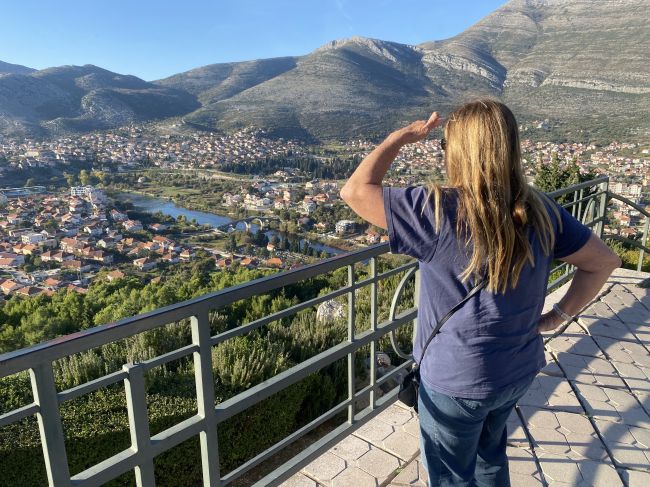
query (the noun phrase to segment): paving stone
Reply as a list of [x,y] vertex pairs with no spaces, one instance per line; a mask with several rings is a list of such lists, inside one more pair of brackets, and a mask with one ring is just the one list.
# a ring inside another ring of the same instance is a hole
[[419,438],[420,432],[419,420],[415,415],[412,419],[402,426],[402,428],[404,431],[417,438]]
[[400,426],[404,425],[414,417],[417,415],[411,410],[407,410],[395,405],[391,405],[384,411],[376,416],[376,418],[385,423],[393,427]]
[[568,329],[560,335],[552,339],[546,344],[546,348],[551,351],[558,353],[562,352],[588,356],[604,358],[602,353],[593,338],[589,336],[581,329],[577,331],[578,325],[574,323],[570,325],[571,331]]
[[373,476],[356,467],[347,468],[332,480],[332,487],[348,487],[352,486],[359,487],[378,487],[377,479]]
[[627,288],[631,288],[648,277],[648,273],[634,270],[621,268],[616,268],[613,272],[608,280],[610,283],[623,285]]
[[293,476],[281,484],[280,483],[280,487],[319,487],[318,483],[312,479],[309,478],[302,473],[298,473]]
[[616,284],[611,287],[610,292],[601,297],[601,301],[606,303],[611,308],[614,310],[634,306],[638,301],[634,295],[624,286],[619,284]]
[[582,413],[583,411],[568,381],[560,377],[556,377],[544,375],[538,375],[534,380],[527,392],[518,402],[520,406],[531,406],[571,412]]
[[637,301],[633,306],[615,310],[619,318],[623,321],[629,323],[641,324],[650,325],[650,314],[647,307],[645,307],[642,303]]
[[356,461],[356,466],[377,479],[378,484],[382,484],[400,467],[404,465],[398,458],[388,453],[377,448],[373,448],[368,452],[357,460]]
[[508,447],[507,452],[511,484],[512,487],[524,487],[542,485],[541,477],[533,456],[529,449],[522,448]]
[[390,486],[416,486],[423,487],[428,485],[427,478],[427,473],[419,457],[418,457],[404,467],[396,477],[391,481]]
[[517,412],[513,409],[506,423],[507,432],[508,432],[507,444],[512,446],[525,448],[530,447],[530,445],[522,424]]
[[639,301],[650,310],[650,289],[646,288],[642,288],[638,286],[634,285],[627,285],[623,286],[628,290],[627,291],[634,295],[638,301]]
[[402,460],[407,462],[415,458],[419,452],[419,437],[414,436],[404,431],[398,431],[388,436],[382,443],[382,448],[393,454]]
[[617,340],[605,337],[595,336],[594,339],[612,361],[637,364],[646,367],[650,367],[650,353],[641,344]]
[[372,443],[378,445],[388,436],[394,432],[395,428],[384,422],[373,419],[355,431],[355,435]]
[[587,413],[594,418],[600,419],[608,421],[646,428],[650,428],[650,417],[642,407],[634,396],[626,391],[616,389],[604,388],[584,384],[576,383],[575,386],[584,401]]
[[329,451],[333,453],[344,460],[349,463],[352,462],[371,450],[371,445],[365,440],[361,439],[354,435],[350,435],[344,439],[332,448]]
[[596,335],[635,342],[638,340],[632,331],[621,320],[586,316],[579,316],[578,319],[579,323],[587,329],[590,335],[594,336]]
[[588,307],[580,313],[580,316],[597,319],[600,318],[618,320],[620,321],[620,319],[616,313],[603,301],[600,300],[595,302]]
[[588,418],[579,414],[556,411],[551,411],[521,406],[521,410],[526,420],[526,426],[532,438],[536,453],[550,453],[556,455],[560,455],[573,460],[589,459],[600,462],[609,462],[606,451]]
[[621,469],[620,472],[629,487],[647,487],[650,483],[650,473],[638,471]]
[[623,467],[640,470],[644,470],[650,472],[650,431],[646,429],[636,427],[623,424],[618,424],[602,420],[596,419],[595,424],[612,456],[617,464]]
[[646,398],[650,397],[650,368],[641,366],[634,364],[611,361],[612,365],[615,367],[622,379],[623,378],[633,393],[640,399],[642,403],[647,403],[648,399]]
[[548,375],[560,377],[564,377],[564,373],[562,371],[559,367],[555,359],[551,353],[547,350],[545,350],[546,365],[540,372],[540,373]]
[[306,466],[303,470],[304,473],[310,477],[315,479],[320,483],[327,486],[331,486],[331,480],[345,469],[347,465],[345,461],[339,457],[328,451]]
[[585,459],[575,461],[563,456],[546,453],[540,453],[538,457],[542,471],[549,487],[565,485],[584,487],[605,487],[624,486],[615,469],[611,464]]
[[600,358],[577,355],[569,353],[557,353],[557,360],[565,374],[567,379],[587,384],[625,389],[626,386],[611,363],[606,360]]

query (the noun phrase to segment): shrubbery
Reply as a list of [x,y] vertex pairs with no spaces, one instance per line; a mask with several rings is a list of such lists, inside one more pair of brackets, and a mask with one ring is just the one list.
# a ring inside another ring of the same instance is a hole
[[[84,328],[122,318],[256,278],[264,274],[243,269],[227,272],[213,272],[205,262],[169,275],[162,284],[146,284],[134,278],[127,278],[113,283],[97,280],[85,296],[61,291],[53,296],[11,301],[0,311],[0,331],[2,351]],[[317,324],[314,309],[307,309],[290,318],[277,321],[261,329],[215,346],[212,353],[216,400],[221,402],[347,339],[346,319]],[[227,473],[348,397],[346,360],[340,360],[224,422],[218,427],[221,473]],[[117,384],[65,403],[61,407],[70,470],[73,475],[129,447],[130,439],[124,387]],[[120,369],[124,363],[142,361],[191,343],[190,323],[181,321],[57,361],[54,366],[57,389],[63,390]],[[146,375],[151,435],[156,434],[195,414],[197,410],[193,363],[190,356],[149,371]],[[342,286],[347,276],[345,268],[326,276],[322,276],[263,295],[237,302],[210,315],[211,333],[216,334]],[[0,429],[0,478],[3,486],[46,485],[46,479],[36,418],[32,417]],[[201,477],[199,438],[194,438],[155,458],[157,485],[180,486],[199,484]],[[0,379],[0,413],[31,403],[32,395],[28,373],[23,373]],[[368,329],[369,289],[357,290],[357,321],[359,330]],[[388,303],[399,278],[394,277],[379,286],[380,303]],[[357,377],[364,378],[365,351],[357,354]],[[113,481],[111,485],[133,485],[134,475],[128,474]],[[388,309],[384,305],[380,311],[380,320],[386,318]],[[401,332],[404,343],[410,342],[410,332]]]

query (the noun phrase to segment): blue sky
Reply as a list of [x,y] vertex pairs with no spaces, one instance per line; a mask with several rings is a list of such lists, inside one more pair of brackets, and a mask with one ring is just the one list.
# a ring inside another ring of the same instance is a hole
[[117,72],[136,75],[150,81],[206,64],[290,55],[302,55],[331,40],[357,35],[411,44],[447,38],[460,32],[503,4],[504,0],[167,0],[6,0],[0,6],[0,60],[41,69],[46,67],[68,64],[94,64]]

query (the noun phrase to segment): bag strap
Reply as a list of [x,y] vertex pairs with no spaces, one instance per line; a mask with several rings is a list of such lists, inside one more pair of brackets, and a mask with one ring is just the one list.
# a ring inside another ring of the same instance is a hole
[[472,297],[480,291],[486,285],[486,281],[481,281],[473,287],[473,288],[462,300],[449,310],[445,316],[438,322],[432,331],[424,346],[420,362],[423,360],[427,349],[430,343],[440,329],[449,318],[459,309]]

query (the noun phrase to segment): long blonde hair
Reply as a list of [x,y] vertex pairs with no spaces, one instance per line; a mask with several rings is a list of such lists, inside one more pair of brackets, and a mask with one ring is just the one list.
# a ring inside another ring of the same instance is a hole
[[[466,104],[449,115],[444,130],[446,141],[445,159],[447,167],[448,185],[458,190],[459,200],[457,212],[457,235],[465,237],[465,246],[473,249],[467,267],[459,277],[464,282],[471,278],[487,279],[487,289],[494,293],[504,293],[509,287],[514,288],[517,284],[522,270],[526,262],[535,265],[533,253],[527,235],[528,225],[535,231],[545,254],[549,255],[554,245],[555,235],[553,226],[544,202],[547,196],[528,185],[522,170],[519,135],[516,119],[508,107],[498,101],[484,99]],[[432,183],[429,188],[435,204],[435,227],[440,228],[442,186]],[[554,205],[549,206],[556,211]]]

